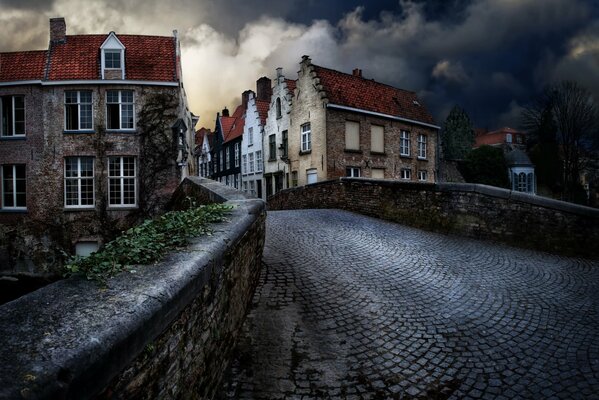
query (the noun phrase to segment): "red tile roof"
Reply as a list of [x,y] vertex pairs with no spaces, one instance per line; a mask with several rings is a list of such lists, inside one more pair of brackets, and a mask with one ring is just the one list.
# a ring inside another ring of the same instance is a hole
[[[165,81],[176,81],[175,44],[175,39],[171,37],[132,35],[116,35],[125,47],[125,77],[129,80]],[[101,79],[100,54],[100,47],[109,35],[102,34],[100,35],[67,35],[65,43],[52,44],[50,50],[50,61],[47,80],[88,80]]]
[[195,144],[201,146],[203,142],[205,135],[210,135],[211,133],[210,129],[208,129],[203,127],[196,131],[195,134]]
[[435,124],[432,116],[420,102],[414,92],[403,90],[361,77],[314,65],[314,69],[322,84],[330,103],[409,119],[430,124]]
[[264,125],[265,124],[268,113],[268,112],[270,105],[270,101],[256,100],[256,105],[260,119],[262,125]]
[[294,80],[289,79],[285,79],[286,84],[288,89],[291,93],[293,93],[296,87],[296,81]]
[[239,105],[231,116],[220,116],[220,121],[223,132],[222,133],[224,138],[223,143],[231,141],[239,137],[243,134],[245,120],[245,108],[243,105]]
[[44,73],[47,51],[42,50],[40,51],[28,51],[4,53],[0,53],[0,82],[24,81],[29,80],[42,80],[44,77]]

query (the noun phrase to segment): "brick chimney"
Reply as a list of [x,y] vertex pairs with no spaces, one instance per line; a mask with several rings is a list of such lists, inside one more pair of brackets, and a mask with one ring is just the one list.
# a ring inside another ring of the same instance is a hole
[[247,105],[249,100],[249,95],[254,93],[250,90],[247,90],[242,93],[242,107],[243,105],[244,109],[247,109]]
[[221,115],[224,117],[229,117],[229,111],[226,107],[224,108],[223,109]]
[[272,90],[271,81],[268,77],[262,77],[257,80],[256,86],[257,84],[257,94],[256,96],[257,100],[270,101],[270,98],[272,94]]
[[353,76],[362,77],[362,70],[357,68],[353,69]]
[[49,20],[50,24],[50,43],[66,43],[66,23],[64,17],[58,18],[52,18]]

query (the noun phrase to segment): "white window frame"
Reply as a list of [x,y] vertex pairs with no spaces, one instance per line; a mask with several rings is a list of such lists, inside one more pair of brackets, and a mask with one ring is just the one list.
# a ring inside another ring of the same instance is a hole
[[400,137],[400,155],[403,156],[410,156],[410,132],[409,132],[405,130],[401,130]]
[[256,168],[256,172],[262,172],[262,152],[263,151],[259,150],[255,152],[256,156],[255,155]]
[[[124,61],[124,51],[121,49],[104,49],[103,52],[104,52],[103,56],[103,64],[104,70],[121,70],[123,69]],[[118,67],[108,67],[107,64],[107,59],[108,61],[107,54],[109,53],[114,54],[118,53],[119,55],[119,60],[120,66]]]
[[409,168],[402,168],[400,172],[401,176],[400,174],[402,180],[411,180],[411,169]]
[[219,152],[219,172],[222,172],[223,170],[223,152],[222,148]]
[[[66,90],[64,93],[64,130],[68,132],[87,131],[93,131],[94,127],[93,92],[88,90]],[[77,104],[77,109],[78,127],[75,129],[69,129],[67,126],[67,105],[72,105]],[[91,127],[81,128],[81,115],[82,105],[88,105],[90,109],[91,113]],[[77,93],[77,103],[67,103],[66,101],[67,93]],[[90,103],[81,103],[81,93],[83,92],[90,93]]]
[[249,127],[248,130],[248,146],[252,146],[254,141],[253,140],[253,127]]
[[230,169],[230,147],[226,147],[225,152],[225,169]]
[[[90,156],[75,156],[71,157],[66,157],[64,163],[65,161],[64,170],[64,207],[70,209],[91,209],[95,208],[95,161],[94,157]],[[77,187],[78,199],[77,204],[73,205],[67,205],[67,180],[77,180]],[[92,204],[82,205],[82,179],[91,179],[92,183]],[[81,177],[81,160],[84,158],[90,158],[92,161],[92,177]],[[67,159],[77,159],[77,176],[73,177],[66,177],[66,167]]]
[[235,159],[234,163],[235,167],[239,167],[240,165],[240,144],[238,141],[234,146],[234,155]]
[[[108,174],[108,208],[128,208],[137,207],[138,198],[137,181],[137,158],[133,156],[111,156],[109,158],[107,176]],[[133,179],[134,183],[134,203],[124,203],[125,185],[125,179]],[[112,203],[111,181],[115,181],[119,181],[120,191],[119,189],[121,202],[119,203]],[[133,158],[133,175],[124,175],[124,158]],[[118,159],[120,176],[110,176],[110,162],[115,159]]]
[[[116,89],[108,89],[105,94],[106,104],[106,114],[105,118],[106,126],[108,131],[134,131],[136,128],[136,112],[135,107],[136,95],[134,90]],[[118,104],[119,116],[119,128],[108,128],[108,104]],[[123,105],[131,105],[133,125],[132,127],[123,128]],[[118,102],[108,102],[108,92],[118,92]],[[122,97],[123,92],[131,92],[131,102],[123,102]]]
[[427,136],[423,134],[419,134],[418,137],[418,159],[426,159],[427,157]]
[[300,126],[301,134],[301,151],[304,152],[311,151],[311,126],[309,122],[304,124]]
[[249,153],[248,156],[248,173],[253,173],[255,172],[254,157],[254,153]]
[[309,176],[314,176],[316,179],[314,183],[318,182],[318,177],[317,170],[316,168],[312,168],[307,170],[306,171],[306,184],[310,184],[309,180]]
[[[26,136],[26,112],[25,95],[7,95],[5,96],[0,96],[0,121],[4,121],[3,108],[4,110],[3,104],[4,100],[3,98],[9,97],[11,103],[12,123],[11,130],[10,134],[9,134],[3,130],[3,125],[4,124],[0,123],[0,137],[5,138],[22,138]],[[15,98],[22,98],[23,104],[23,134],[15,134],[16,129],[15,104]]]
[[349,166],[347,167],[346,168],[346,176],[349,177],[361,177],[361,168],[359,167]]
[[242,172],[245,176],[248,172],[246,171],[248,171],[247,168],[248,168],[247,159],[248,158],[247,155],[243,155],[242,158],[243,162],[242,167]]
[[[0,166],[0,208],[4,210],[8,210],[21,211],[27,210],[27,168],[26,164],[4,164]],[[17,166],[23,166],[25,171],[25,206],[17,206],[17,183],[16,170]],[[9,206],[5,205],[4,200],[4,184],[5,180],[4,175],[4,167],[12,167],[12,182],[11,182],[13,190],[12,193],[13,202],[14,206]]]
[[418,180],[423,182],[427,181],[428,177],[428,172],[425,170],[419,170],[418,173]]

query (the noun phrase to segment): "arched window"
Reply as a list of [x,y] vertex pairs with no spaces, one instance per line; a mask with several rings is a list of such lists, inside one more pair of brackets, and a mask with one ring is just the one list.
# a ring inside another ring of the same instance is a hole
[[276,118],[281,118],[282,115],[281,110],[281,102],[280,98],[277,98],[276,101]]

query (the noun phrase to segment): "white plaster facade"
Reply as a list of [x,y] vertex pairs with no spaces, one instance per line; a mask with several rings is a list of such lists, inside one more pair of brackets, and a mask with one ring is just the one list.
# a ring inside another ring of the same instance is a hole
[[290,186],[289,149],[288,142],[289,138],[290,116],[293,96],[294,82],[285,78],[282,72],[282,68],[277,68],[277,75],[274,81],[273,90],[265,126],[263,138],[264,170],[264,180],[265,196],[267,197],[277,192]]
[[251,195],[260,198],[265,198],[265,193],[263,189],[264,152],[262,147],[264,128],[261,121],[254,92],[249,92],[241,150],[242,164],[241,163],[242,179],[242,190]]

